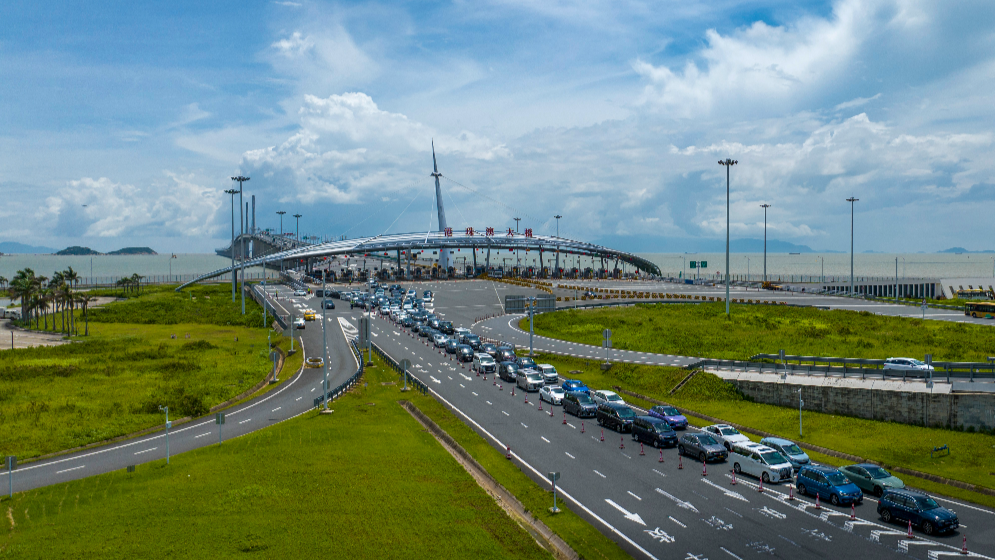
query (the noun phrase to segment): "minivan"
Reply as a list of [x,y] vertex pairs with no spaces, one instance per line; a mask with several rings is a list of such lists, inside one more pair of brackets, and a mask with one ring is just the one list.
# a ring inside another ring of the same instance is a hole
[[606,404],[598,404],[596,415],[597,421],[599,425],[604,426],[619,432],[625,432],[631,430],[632,423],[636,416],[633,410],[625,404]]
[[572,414],[580,418],[593,417],[596,415],[597,406],[587,393],[583,392],[567,392],[562,401],[562,405],[565,412]]
[[501,362],[498,366],[498,374],[504,381],[515,382],[517,378],[518,369],[514,362]]
[[536,368],[537,370],[543,377],[545,384],[549,385],[558,384],[558,376],[557,372],[553,366],[549,364],[539,364]]
[[673,447],[677,445],[677,434],[666,421],[650,416],[637,416],[632,422],[631,430],[633,440],[642,443],[646,443],[654,447]]
[[513,362],[517,359],[513,348],[506,346],[498,346],[496,360],[500,362],[504,362],[508,361]]
[[485,353],[474,353],[471,369],[483,374],[492,374],[497,372],[497,366],[492,357]]
[[828,499],[834,506],[854,504],[858,504],[862,502],[863,495],[860,489],[835,468],[809,465],[801,467],[797,477],[796,484],[799,494],[817,495],[823,499]]
[[733,471],[738,474],[745,473],[761,479],[765,483],[790,481],[792,477],[793,467],[781,453],[768,446],[754,443],[732,443],[730,458],[733,462]]
[[519,372],[516,381],[518,387],[527,391],[530,392],[538,391],[544,384],[541,376],[537,373],[533,371],[529,371],[527,372]]

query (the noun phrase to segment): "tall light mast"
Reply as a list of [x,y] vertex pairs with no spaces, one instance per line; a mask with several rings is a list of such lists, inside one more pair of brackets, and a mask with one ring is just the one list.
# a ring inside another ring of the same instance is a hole
[[[436,156],[434,150],[434,139],[432,142],[433,168],[433,172],[431,175],[435,180],[435,187],[438,213],[439,231],[444,232],[447,226],[441,191],[440,179],[441,175],[438,171]],[[448,256],[448,249],[440,247],[438,263],[441,270],[448,274],[449,261]]]

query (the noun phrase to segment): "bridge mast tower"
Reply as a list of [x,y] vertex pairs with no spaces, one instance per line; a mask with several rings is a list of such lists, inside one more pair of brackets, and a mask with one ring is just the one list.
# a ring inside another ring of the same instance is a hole
[[[438,215],[439,231],[444,232],[447,226],[443,202],[441,195],[441,188],[440,181],[441,173],[438,172],[437,162],[434,150],[434,139],[432,143],[433,167],[434,171],[431,175],[435,180],[435,187]],[[448,249],[444,248],[440,248],[438,262],[440,269],[444,272],[448,272],[449,262],[449,258]]]

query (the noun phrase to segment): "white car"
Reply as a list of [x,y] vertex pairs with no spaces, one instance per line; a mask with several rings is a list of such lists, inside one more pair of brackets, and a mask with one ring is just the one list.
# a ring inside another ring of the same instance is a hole
[[433,342],[436,348],[446,347],[445,346],[449,339],[446,335],[440,333],[433,335]]
[[306,325],[305,321],[303,317],[298,317],[294,319],[294,328],[299,329],[304,329]]
[[560,386],[550,385],[546,385],[541,388],[539,392],[540,394],[540,400],[543,400],[555,405],[560,405],[565,394],[565,391]]
[[779,452],[767,446],[755,443],[739,443],[732,446],[729,460],[733,462],[733,470],[738,474],[745,473],[761,479],[768,484],[772,482],[791,481],[793,469],[791,463]]
[[933,366],[929,365],[922,361],[910,358],[888,358],[883,365],[883,370],[912,371],[921,371],[925,372],[934,370]]
[[307,292],[304,290],[295,290],[294,292],[294,296],[305,297],[307,296]]
[[704,427],[705,432],[712,436],[720,443],[722,443],[728,450],[732,450],[732,445],[750,443],[751,441],[748,437],[740,433],[737,429],[732,426],[720,424]]
[[596,404],[625,404],[624,400],[618,395],[612,391],[604,390],[597,390],[590,393],[591,398],[595,401]]

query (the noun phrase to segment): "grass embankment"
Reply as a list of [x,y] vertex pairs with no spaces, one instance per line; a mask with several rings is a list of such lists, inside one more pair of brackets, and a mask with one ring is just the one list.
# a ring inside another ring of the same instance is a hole
[[368,388],[361,385],[332,404],[336,412],[329,417],[310,413],[252,434],[173,457],[169,467],[162,461],[138,466],[135,473],[116,472],[18,494],[10,502],[4,496],[0,521],[0,558],[86,557],[117,558],[229,558],[244,552],[262,558],[549,558],[444,449],[396,401],[404,396],[397,385],[380,385],[395,378],[378,367],[367,369]]
[[[995,478],[992,474],[995,463],[995,436],[877,421],[809,411],[803,411],[804,437],[798,436],[798,409],[751,402],[738,392],[734,386],[711,374],[699,373],[673,395],[668,394],[690,372],[677,368],[616,363],[606,372],[600,369],[600,361],[546,354],[539,357],[536,361],[553,364],[563,377],[581,379],[593,389],[607,389],[617,386],[673,404],[678,407],[775,434],[780,436],[863,457],[889,465],[895,465],[995,489]],[[910,484],[935,492],[967,499],[995,507],[995,498],[902,475]],[[953,452],[947,457],[931,459],[929,453],[933,446],[949,445]],[[820,455],[816,460],[835,465],[850,464],[841,459]],[[623,395],[626,400],[642,406],[653,405]],[[689,418],[700,427],[711,423]],[[583,371],[575,375],[570,371]]]
[[140,296],[90,311],[90,322],[146,324],[167,324],[195,323],[232,326],[263,327],[262,307],[250,298],[246,297],[246,314],[241,314],[241,300],[231,301],[230,285],[195,285],[180,292],[174,290],[175,286],[160,286],[156,289],[147,291]]
[[[781,306],[733,305],[730,319],[726,319],[724,303],[697,304],[641,304],[633,307],[584,310],[568,310],[535,316],[534,323],[535,333],[555,338],[600,346],[604,328],[612,329],[613,347],[620,349],[669,354],[741,360],[760,353],[776,354],[780,348],[790,355],[803,355],[882,359],[895,356],[923,357],[928,352],[937,361],[986,361],[987,356],[995,355],[995,329],[982,325],[883,316],[862,312]],[[527,318],[523,328],[528,329]]]

